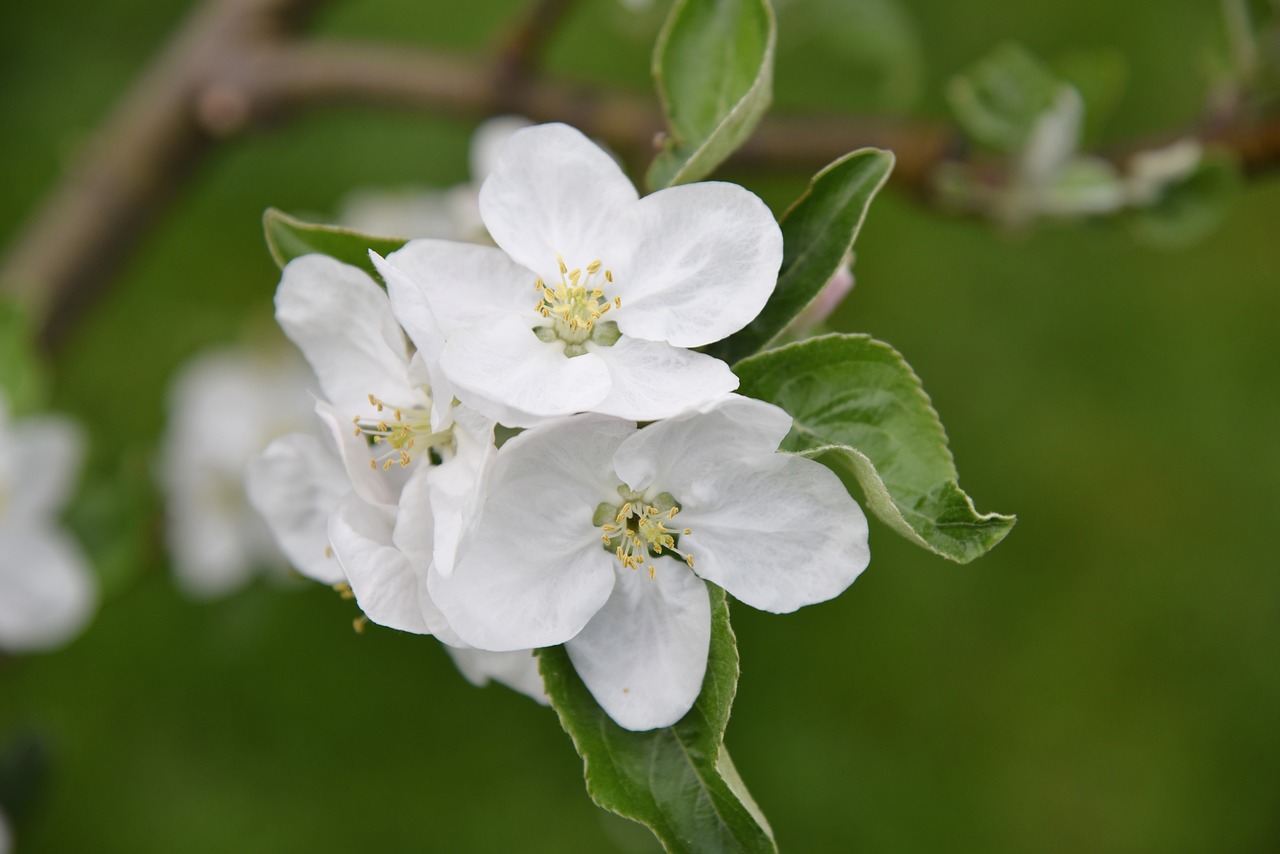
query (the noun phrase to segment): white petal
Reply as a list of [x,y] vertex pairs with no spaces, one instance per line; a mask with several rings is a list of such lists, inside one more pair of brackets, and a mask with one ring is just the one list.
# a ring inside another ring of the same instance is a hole
[[632,489],[643,490],[655,483],[679,496],[689,497],[706,492],[721,469],[738,465],[747,460],[771,457],[791,427],[792,417],[777,406],[734,394],[712,403],[701,410],[650,425],[629,438],[618,450],[614,462],[617,473]]
[[34,519],[40,519],[57,513],[69,501],[82,462],[85,442],[82,429],[70,419],[48,415],[22,419],[11,426],[11,436],[14,473],[12,503],[8,511]]
[[97,603],[97,588],[86,559],[76,543],[60,531],[36,525],[5,526],[0,531],[0,649],[11,652],[26,652],[53,649],[73,639],[86,625]]
[[615,722],[627,729],[641,731],[674,724],[690,710],[701,688],[707,664],[711,627],[709,599],[705,583],[679,561],[661,558],[655,565],[656,575],[651,581],[646,570],[621,570],[610,599],[585,628],[564,646],[574,666],[596,700]]
[[448,653],[463,676],[473,685],[481,688],[491,680],[507,686],[545,706],[549,703],[532,649],[503,652],[493,652],[465,647],[445,646]]
[[461,639],[472,646],[497,651],[557,645],[576,635],[607,599],[613,583],[610,558],[590,531],[575,530],[576,537],[561,536],[549,537],[540,532],[513,531],[489,532],[482,521],[476,544],[460,560],[448,580],[433,574],[429,577],[429,592]]
[[607,396],[610,388],[609,371],[597,355],[590,353],[571,358],[564,356],[562,344],[542,342],[532,331],[532,325],[513,315],[507,315],[462,331],[448,341],[441,359],[441,368],[456,385],[459,399],[486,414],[486,401],[493,401],[512,410],[539,417],[566,415],[591,409]]
[[479,519],[480,510],[485,496],[484,487],[485,477],[496,455],[493,439],[493,423],[485,419],[487,430],[478,434],[466,428],[464,419],[455,423],[454,438],[456,449],[454,455],[432,470],[430,504],[436,527],[433,560],[437,572],[446,577],[450,575],[457,559],[469,546]]
[[651,340],[662,340],[681,347],[695,347],[717,341],[742,328],[758,314],[774,290],[782,258],[782,233],[768,208],[758,197],[737,185],[719,182],[704,182],[665,189],[644,198],[634,209],[628,231],[636,236],[630,257],[614,262],[616,294],[621,296],[623,306],[614,318],[623,334]]
[[599,502],[619,500],[610,458],[624,438],[634,430],[633,424],[599,416],[580,416],[529,430],[507,442],[497,455],[487,486],[488,495],[471,547],[459,559],[449,579],[433,574],[429,579],[431,594],[457,632],[471,646],[498,651],[555,645],[574,637],[607,599],[614,582],[613,557],[605,551],[592,517]]
[[402,553],[391,545],[394,516],[389,509],[368,504],[350,492],[329,517],[329,538],[362,611],[375,623],[399,630],[421,634],[431,634],[431,630],[419,601],[426,596],[424,580]]
[[781,614],[837,596],[865,569],[869,562],[868,531],[864,514],[834,473],[817,462],[786,454],[776,454],[752,464],[724,467],[714,481],[715,501],[703,503],[701,497],[676,495],[684,506],[676,521],[693,532],[680,538],[680,548],[693,556],[695,571],[752,607]]
[[403,487],[397,506],[392,541],[419,572],[424,572],[432,565],[436,524],[430,505],[430,482],[435,466],[418,466]]
[[286,266],[275,299],[277,320],[290,339],[300,348],[314,370],[325,396],[349,417],[369,409],[368,394],[405,408],[426,400],[407,381],[409,354],[404,335],[392,314],[387,296],[363,271],[324,256],[310,255],[295,259]]
[[537,276],[495,247],[440,240],[425,239],[410,242],[377,265],[387,282],[394,312],[419,348],[436,357],[440,332],[449,337],[457,329],[485,321],[497,314],[524,311],[534,320],[538,296],[535,285]]
[[544,124],[516,132],[504,147],[494,171],[484,183],[480,193],[481,216],[495,242],[516,261],[551,282],[558,279],[557,253],[562,254],[569,265],[584,266],[597,259],[606,260],[621,217],[638,200],[636,190],[613,159],[578,131],[563,124]]
[[704,354],[658,342],[622,336],[612,347],[587,344],[590,352],[598,355],[608,368],[612,384],[609,394],[603,401],[591,407],[592,411],[638,421],[648,421],[672,417],[726,395],[738,387],[739,380],[724,362]]
[[397,463],[384,471],[379,460],[383,445],[370,446],[364,437],[356,435],[351,419],[324,401],[316,401],[316,413],[332,439],[333,445],[345,469],[352,488],[366,502],[386,506],[394,506],[407,479],[418,464],[416,460],[407,471]]
[[246,471],[246,489],[249,500],[265,520],[277,543],[297,571],[321,583],[332,585],[346,580],[341,565],[330,553],[328,535],[328,517],[351,486],[342,463],[331,448],[312,435],[292,434],[273,441],[258,457],[251,461]]

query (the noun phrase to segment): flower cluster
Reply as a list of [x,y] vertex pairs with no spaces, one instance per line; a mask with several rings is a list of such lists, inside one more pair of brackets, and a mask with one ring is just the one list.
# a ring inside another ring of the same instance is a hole
[[708,581],[753,607],[782,613],[836,596],[868,565],[866,520],[835,474],[811,460],[777,452],[792,419],[775,406],[733,394],[739,382],[726,364],[695,349],[735,333],[759,314],[775,285],[782,256],[781,233],[766,205],[743,188],[718,181],[675,187],[641,198],[611,157],[569,126],[543,125],[519,131],[507,143],[479,195],[480,216],[496,247],[423,238],[375,262],[387,291],[362,271],[325,256],[304,256],[288,263],[276,297],[277,319],[314,369],[320,390],[317,408],[331,441],[298,435],[276,441],[250,470],[249,492],[299,570],[326,583],[348,585],[368,620],[397,629],[429,634],[485,663],[485,674],[538,694],[530,650],[563,643],[584,683],[615,722],[634,731],[670,725],[691,708],[705,675],[711,629]]

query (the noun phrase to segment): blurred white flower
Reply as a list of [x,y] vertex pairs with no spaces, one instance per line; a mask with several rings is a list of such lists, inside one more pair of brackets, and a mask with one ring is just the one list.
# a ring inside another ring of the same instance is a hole
[[166,497],[166,537],[177,582],[186,594],[200,598],[222,596],[242,586],[257,570],[284,565],[264,525],[247,500],[245,489],[245,466],[275,438],[289,432],[313,429],[315,400],[307,393],[314,381],[301,360],[284,348],[269,354],[229,347],[201,354],[180,369],[171,386],[168,424],[161,454],[159,478]]
[[0,394],[0,651],[25,652],[51,649],[66,643],[80,632],[91,617],[97,601],[97,585],[81,548],[59,525],[56,516],[68,500],[80,468],[84,442],[80,429],[70,420],[48,414],[10,422],[7,401]]
[[341,206],[338,218],[343,225],[366,234],[413,238],[430,237],[461,241],[486,243],[491,242],[480,216],[478,197],[481,184],[495,168],[499,151],[512,134],[530,124],[528,120],[513,116],[500,116],[489,119],[478,126],[472,137],[469,156],[472,181],[446,189],[415,188],[411,187],[394,190],[363,188],[350,193]]

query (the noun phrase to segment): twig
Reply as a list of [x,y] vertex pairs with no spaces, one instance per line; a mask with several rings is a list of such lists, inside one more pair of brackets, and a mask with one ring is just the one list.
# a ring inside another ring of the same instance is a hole
[[573,0],[534,0],[516,26],[512,29],[499,50],[492,81],[493,90],[499,99],[504,99],[529,85],[537,63],[564,16],[573,5]]

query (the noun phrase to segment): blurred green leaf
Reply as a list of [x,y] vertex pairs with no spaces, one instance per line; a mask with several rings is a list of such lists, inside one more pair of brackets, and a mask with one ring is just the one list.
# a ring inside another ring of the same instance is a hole
[[1125,93],[1129,76],[1129,61],[1123,53],[1114,49],[1096,48],[1092,49],[1074,49],[1056,57],[1053,66],[1056,73],[1079,92],[1085,104],[1083,140],[1087,146],[1098,142],[1103,127],[1119,106]]
[[309,254],[324,254],[344,263],[359,267],[378,281],[382,281],[368,256],[368,250],[372,249],[384,257],[400,248],[406,243],[407,239],[375,237],[338,226],[309,223],[288,215],[275,208],[270,208],[264,213],[263,222],[266,241],[273,260],[282,268],[291,260]]
[[817,459],[841,474],[854,477],[862,488],[869,510],[902,535],[941,556],[963,563],[976,559],[1000,542],[1013,526],[1016,517],[977,513],[970,498],[959,488],[957,474],[942,425],[917,376],[894,349],[865,335],[829,335],[792,344],[748,358],[737,365],[741,393],[779,405],[793,416],[794,424],[781,449]]
[[1187,177],[1166,185],[1155,204],[1135,210],[1129,221],[1135,237],[1150,245],[1171,248],[1185,246],[1197,242],[1218,227],[1238,194],[1242,180],[1236,162],[1226,154],[1207,152],[1198,165]]
[[744,786],[722,743],[737,685],[739,660],[724,591],[708,584],[712,611],[712,632],[707,670],[701,693],[689,713],[673,726],[642,732],[626,730],[614,723],[596,702],[575,671],[563,646],[539,651],[539,666],[548,694],[562,724],[583,760],[587,791],[598,806],[649,827],[669,852],[777,852],[770,827]]
[[959,123],[974,140],[1000,151],[1017,152],[1023,147],[1040,117],[1053,106],[1062,84],[1043,63],[1019,45],[1005,43],[948,83],[947,97]]
[[852,152],[834,161],[815,175],[806,191],[783,216],[780,223],[784,240],[784,255],[776,288],[761,313],[742,330],[708,348],[709,353],[731,364],[754,353],[776,341],[789,324],[811,304],[837,269],[856,238],[871,202],[889,176],[895,161],[893,153],[878,149],[868,148]]
[[46,378],[43,363],[37,353],[27,318],[21,309],[14,303],[7,300],[0,300],[0,391],[6,399],[12,414],[24,414],[43,409],[48,401]]
[[768,0],[677,0],[656,42],[652,70],[671,133],[665,147],[652,164],[647,177],[651,190],[699,180],[709,174],[747,139],[771,102],[776,30],[774,13]]
[[[842,0],[839,4],[822,0],[793,0],[777,7],[779,26],[778,65],[794,70],[809,65],[815,54],[836,58],[838,65],[832,68],[843,84],[835,90],[842,106],[852,112],[904,114],[917,104],[927,79],[924,50],[912,10],[901,0]],[[785,82],[792,87],[787,94],[788,107],[798,107],[796,96],[805,97],[805,89],[813,98],[814,106],[830,106],[834,87],[809,85],[797,92],[798,78],[790,73]]]

